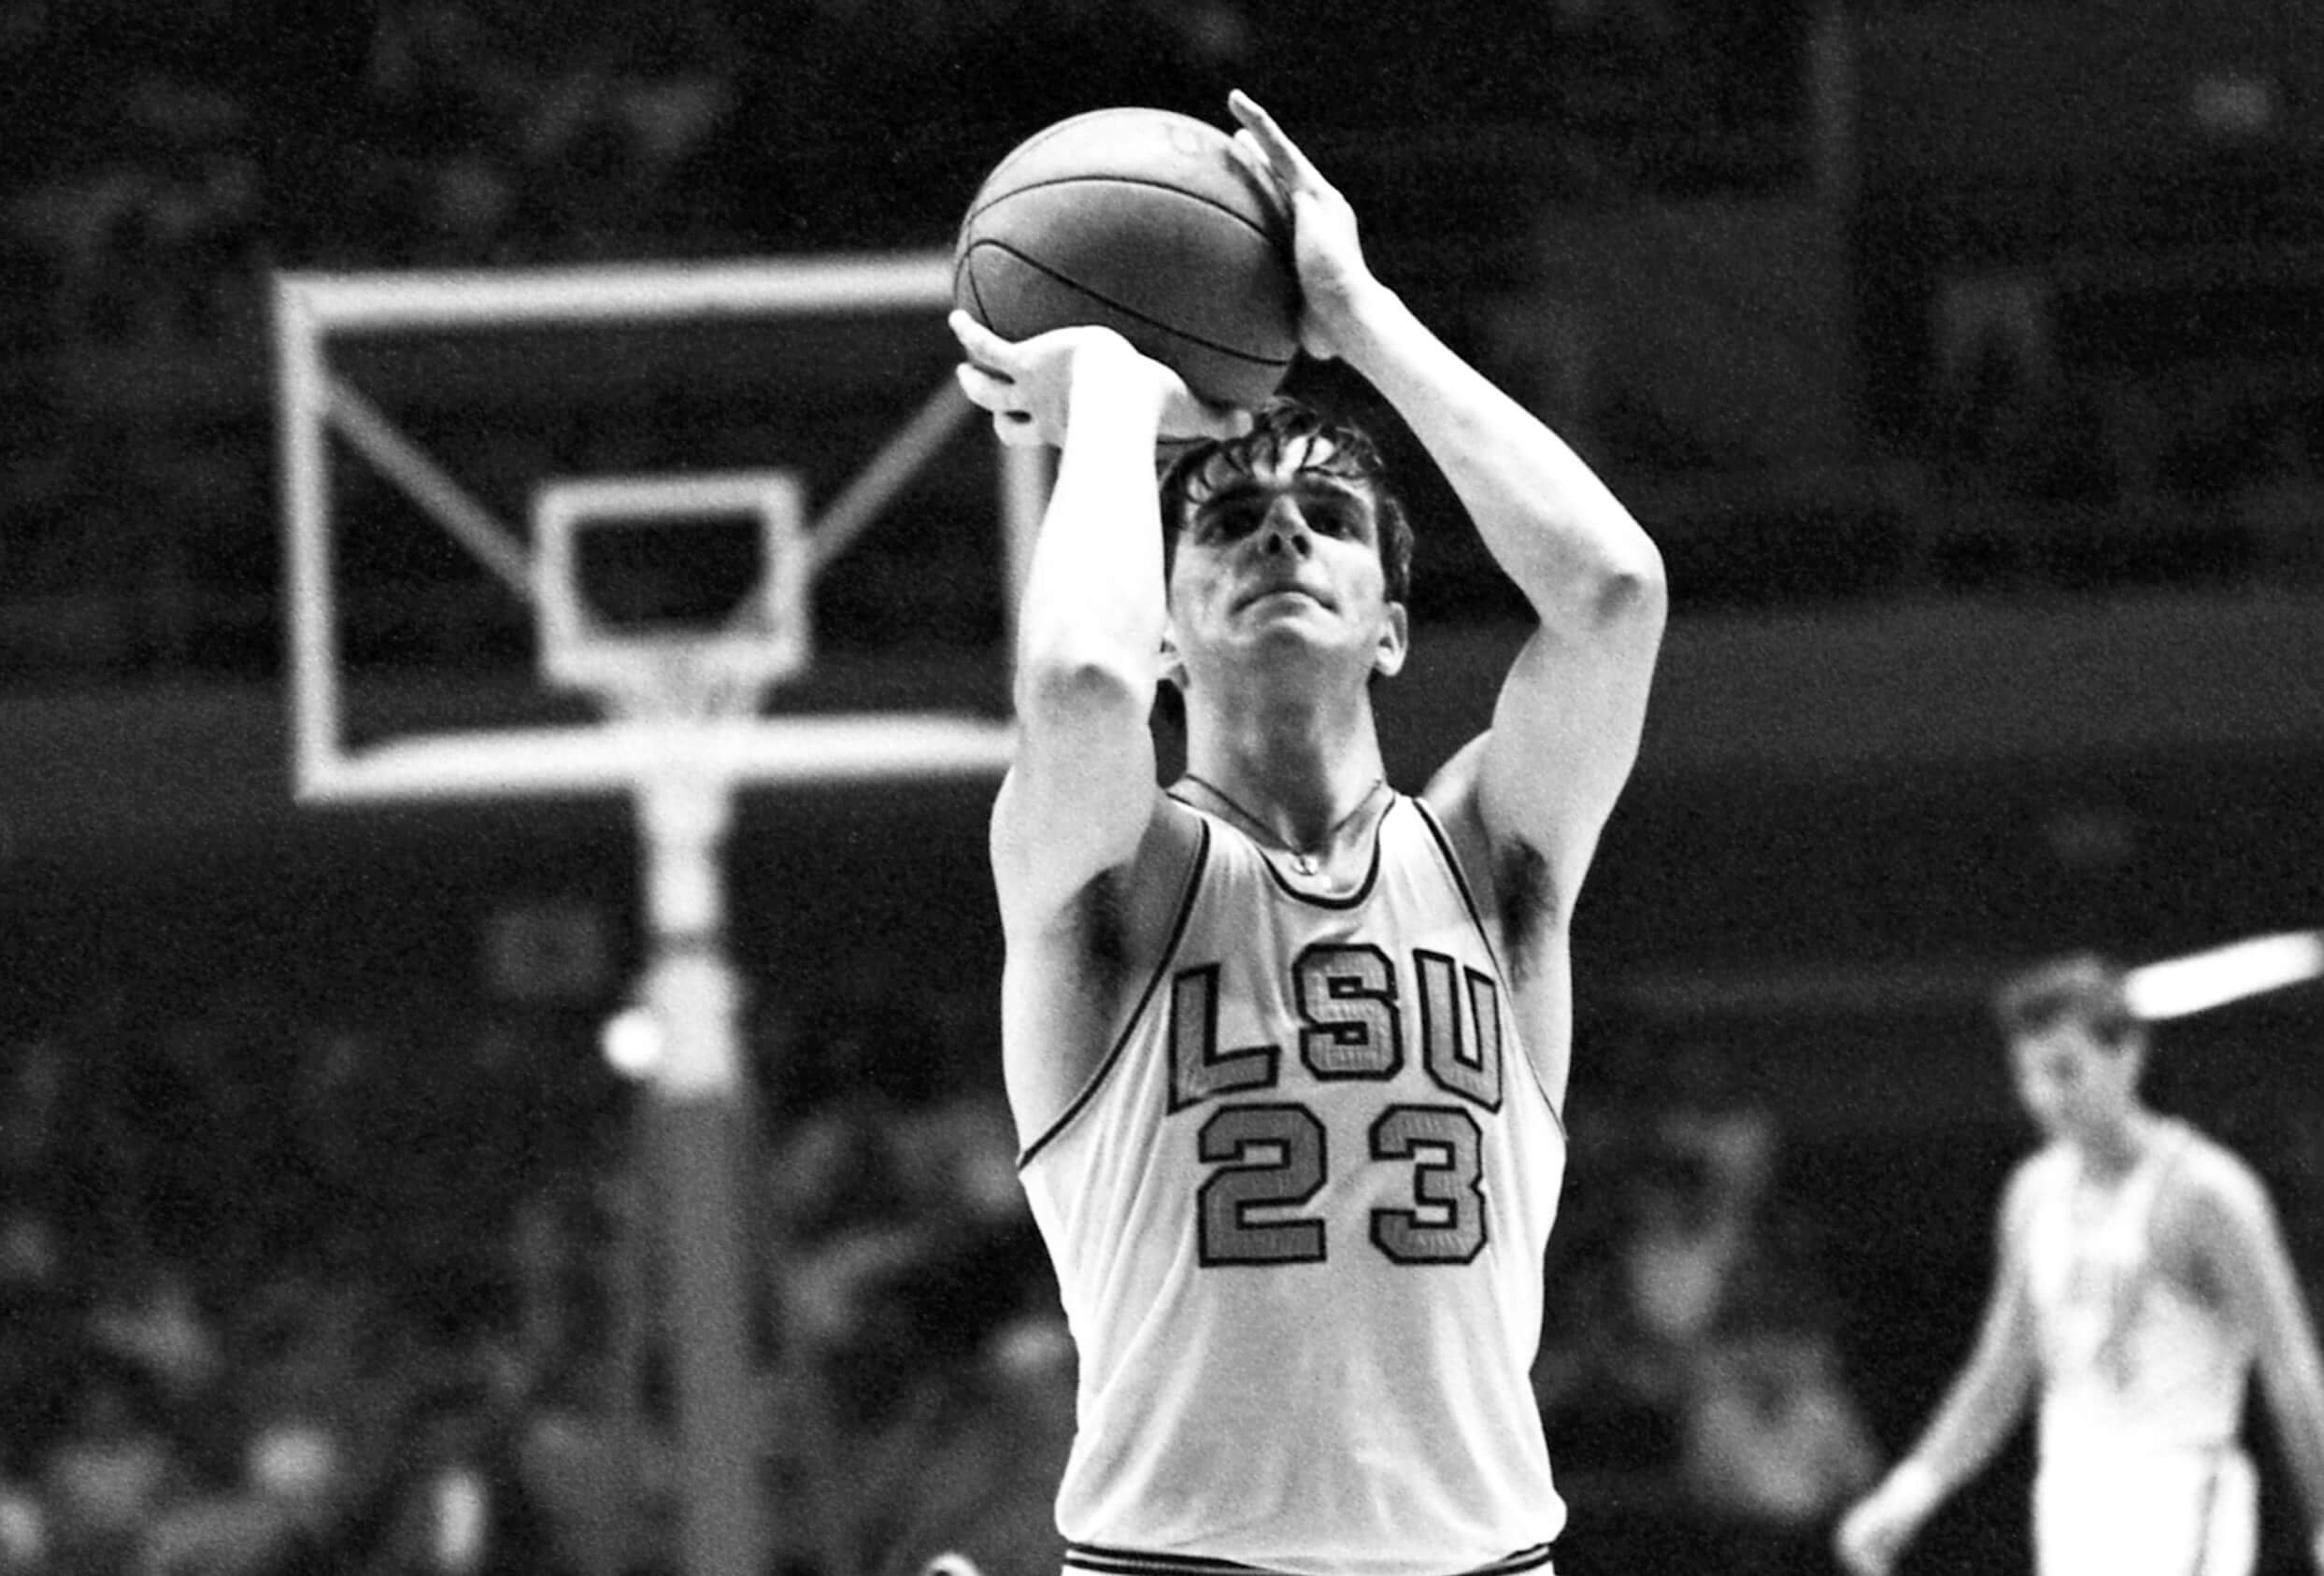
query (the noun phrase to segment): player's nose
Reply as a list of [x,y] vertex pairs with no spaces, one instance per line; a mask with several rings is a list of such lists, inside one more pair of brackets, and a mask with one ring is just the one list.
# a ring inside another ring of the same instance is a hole
[[1304,556],[1311,549],[1312,538],[1309,527],[1295,500],[1284,497],[1274,500],[1269,506],[1262,526],[1261,536],[1262,549],[1271,552],[1291,552]]

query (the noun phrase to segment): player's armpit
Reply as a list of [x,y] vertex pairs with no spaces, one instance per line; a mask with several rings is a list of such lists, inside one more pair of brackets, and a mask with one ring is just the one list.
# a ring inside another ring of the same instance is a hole
[[1572,642],[1545,628],[1529,637],[1501,687],[1490,731],[1463,751],[1462,767],[1496,876],[1509,869],[1509,850],[1528,849],[1526,890],[1546,921],[1561,922],[1578,897],[1603,831],[1636,761],[1652,668],[1653,640],[1642,632],[1635,644],[1575,649]]

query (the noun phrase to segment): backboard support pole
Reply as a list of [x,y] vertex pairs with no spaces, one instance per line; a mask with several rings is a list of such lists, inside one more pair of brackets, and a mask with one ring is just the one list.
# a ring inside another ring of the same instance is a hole
[[754,1304],[744,1190],[756,1157],[756,1115],[738,1042],[742,988],[726,944],[721,851],[732,818],[733,784],[679,758],[638,786],[637,805],[645,845],[649,957],[641,992],[663,1034],[663,1058],[649,1090],[644,1133],[663,1221],[668,1281],[663,1330],[676,1378],[681,1569],[692,1576],[761,1576],[765,1569],[769,1454],[754,1386],[749,1313]]

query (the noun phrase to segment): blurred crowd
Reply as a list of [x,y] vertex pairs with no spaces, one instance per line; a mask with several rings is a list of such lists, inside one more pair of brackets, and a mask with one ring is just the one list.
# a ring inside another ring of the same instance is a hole
[[[586,1023],[416,997],[321,1018],[288,996],[240,987],[162,1012],[113,1001],[6,1044],[0,1074],[0,1570],[93,1576],[328,1571],[610,1575],[673,1570],[677,1441],[652,1159],[638,1136],[639,1090],[606,1066]],[[1006,1117],[990,1099],[893,1067],[842,1073],[765,1130],[752,1250],[766,1271],[753,1307],[777,1571],[828,1576],[882,1569],[905,1547],[962,1531],[991,1541],[1047,1532],[1040,1427],[1062,1443],[1070,1414],[1070,1366],[1014,1176]]]
[[[1279,84],[1266,54],[1329,18],[1323,7],[1226,1],[914,0],[874,9],[847,0],[682,0],[644,7],[598,0],[176,0],[163,7],[121,0],[0,3],[0,64],[17,83],[10,148],[0,153],[0,235],[18,285],[12,333],[118,341],[213,337],[245,323],[264,265],[388,267],[729,251],[939,243],[977,169],[1031,127],[1091,103],[1217,101],[1247,73],[1267,78],[1276,106],[1305,120],[1334,100],[1344,123],[1400,111],[1389,102],[1347,102],[1393,36],[1344,38]],[[1725,155],[1730,181],[1761,177],[1792,138],[1807,7],[1788,0],[1568,0],[1535,12],[1474,0],[1433,33],[1426,61],[1405,61],[1413,88],[1458,89],[1473,120],[1522,123],[1549,114],[1505,67],[1514,57],[1570,91],[1572,136],[1642,182]]]
[[[585,1014],[518,1013],[423,994],[339,1010],[239,986],[166,1007],[112,999],[5,1044],[0,1077],[0,1571],[78,1576],[263,1576],[322,1570],[392,1576],[653,1576],[678,1569],[678,1461],[651,1157],[640,1151],[639,1090],[606,1064]],[[752,1309],[775,1576],[872,1576],[960,1547],[1017,1576],[1054,1565],[1048,1499],[1071,1437],[1073,1359],[1050,1275],[1015,1177],[1013,1133],[980,1046],[949,1043],[939,1013],[905,1035],[840,999],[751,1027],[763,1151],[749,1251],[765,1271]],[[1614,1042],[1577,1115],[1537,1385],[1562,1481],[1603,1550],[1693,1538],[1740,1569],[1815,1569],[1830,1512],[1881,1464],[1840,1359],[1841,1310],[1818,1266],[1814,1221],[1785,1184],[1781,1132],[1706,1053]]]
[[0,54],[38,104],[19,106],[27,140],[9,154],[6,236],[19,284],[13,326],[20,344],[46,339],[94,344],[213,343],[252,328],[267,264],[391,266],[590,256],[664,240],[698,248],[718,238],[712,217],[688,201],[687,173],[733,108],[744,56],[723,27],[724,8],[703,1],[649,8],[582,6],[562,9],[555,27],[516,7],[430,0],[341,7],[208,0],[158,8],[102,4],[70,9],[15,0],[0,15]]
[[2189,332],[2184,321],[2116,324],[2121,352],[2079,362],[2060,345],[2073,313],[2032,277],[2004,276],[1961,296],[1939,340],[1940,361],[1929,442],[1932,475],[1957,521],[1948,571],[1968,584],[2034,578],[2046,568],[2065,583],[2123,575],[2183,583],[2256,576],[2311,584],[2324,575],[2324,385],[2303,344],[2256,310],[2205,353],[2174,357],[2156,348]]
[[1534,1382],[1561,1481],[1578,1517],[1604,1518],[1634,1569],[1719,1569],[1751,1576],[1828,1570],[1827,1535],[1833,1514],[1888,1465],[1845,1356],[1855,1308],[1833,1283],[1822,1239],[1829,1227],[1807,1194],[1778,1118],[1715,1042],[1668,1043],[1617,1029],[1591,1043],[1577,1071],[1567,1190],[1551,1242],[1547,1326]]

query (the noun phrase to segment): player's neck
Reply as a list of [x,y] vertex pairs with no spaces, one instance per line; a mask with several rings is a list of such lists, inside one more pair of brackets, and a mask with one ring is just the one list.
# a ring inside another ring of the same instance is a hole
[[2128,1174],[2148,1152],[2160,1121],[2153,1113],[2135,1107],[2119,1122],[2078,1136],[2071,1142],[2084,1175],[2091,1181],[2108,1184]]
[[1386,774],[1368,708],[1357,727],[1333,729],[1233,729],[1198,726],[1191,714],[1186,775],[1259,830],[1289,848],[1312,848],[1328,840],[1379,793]]
[[1315,709],[1274,707],[1263,713],[1243,712],[1228,717],[1188,708],[1188,771],[1259,810],[1262,806],[1328,824],[1384,777],[1382,757],[1368,704],[1336,715]]

